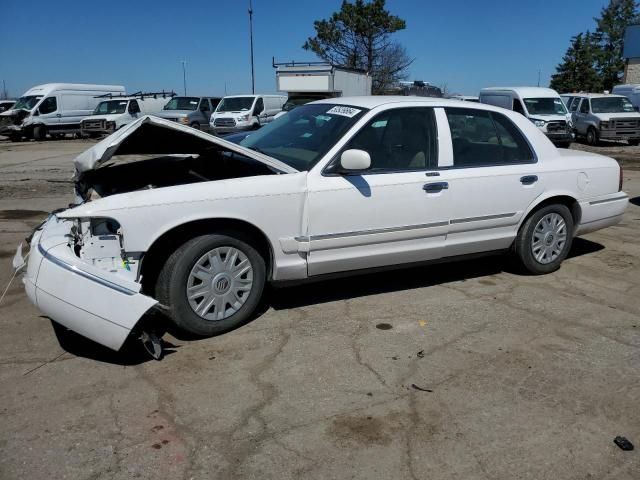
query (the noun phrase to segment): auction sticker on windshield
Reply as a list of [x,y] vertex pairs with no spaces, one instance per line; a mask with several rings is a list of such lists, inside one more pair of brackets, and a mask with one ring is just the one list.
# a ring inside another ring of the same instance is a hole
[[344,106],[335,106],[326,112],[328,114],[332,114],[339,115],[351,118],[361,112],[361,110],[352,107]]

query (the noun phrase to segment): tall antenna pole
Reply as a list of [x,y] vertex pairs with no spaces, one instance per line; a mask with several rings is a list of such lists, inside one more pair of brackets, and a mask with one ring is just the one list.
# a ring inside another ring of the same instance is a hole
[[537,86],[540,87],[540,79],[541,71],[542,70],[538,69],[538,77]]
[[254,65],[254,61],[253,40],[253,36],[252,19],[253,13],[252,4],[252,0],[249,0],[249,7],[248,14],[249,12],[250,34],[250,44],[251,66],[252,92],[252,94],[255,94],[255,86]]
[[186,76],[186,60],[184,60],[180,63],[182,63],[183,73],[183,85],[184,93],[185,97],[187,95]]

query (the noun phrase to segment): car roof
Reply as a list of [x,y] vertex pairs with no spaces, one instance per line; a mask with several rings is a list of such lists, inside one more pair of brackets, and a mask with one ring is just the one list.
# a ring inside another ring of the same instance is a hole
[[596,98],[613,97],[617,98],[624,97],[623,95],[612,94],[594,93],[580,93],[574,95],[578,97],[589,98]]
[[[375,95],[373,96],[361,96],[345,97],[329,98],[315,101],[309,103],[318,104],[330,104],[345,105],[362,108],[371,109],[384,105],[390,104],[413,103],[421,103],[427,106],[451,106],[460,107],[461,103],[460,100],[431,97],[409,96],[395,96]],[[477,105],[469,102],[469,105]]]

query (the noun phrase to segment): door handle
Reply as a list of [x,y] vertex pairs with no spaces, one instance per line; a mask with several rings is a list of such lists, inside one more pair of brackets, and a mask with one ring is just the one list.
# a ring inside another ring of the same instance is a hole
[[56,117],[60,118],[62,115],[58,113],[57,115],[56,113]]
[[520,182],[524,185],[531,185],[538,181],[538,177],[535,175],[528,175],[520,178]]
[[437,193],[449,188],[449,186],[448,182],[436,182],[434,183],[429,183],[424,185],[423,188],[427,193]]

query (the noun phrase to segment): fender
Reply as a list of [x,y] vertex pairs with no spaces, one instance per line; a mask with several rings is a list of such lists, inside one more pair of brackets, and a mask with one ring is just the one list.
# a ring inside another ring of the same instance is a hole
[[533,211],[538,208],[539,205],[552,198],[560,197],[569,198],[574,202],[577,207],[578,218],[573,228],[577,228],[581,215],[581,211],[578,199],[576,199],[573,193],[568,190],[559,190],[555,190],[545,191],[535,199],[530,204],[523,214],[517,226],[517,230],[519,230],[524,222]]

